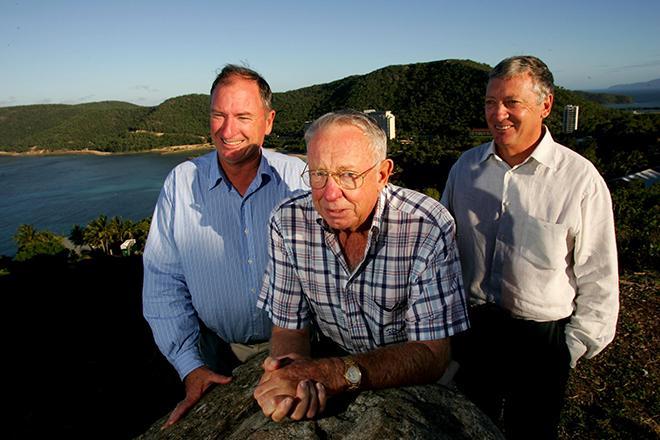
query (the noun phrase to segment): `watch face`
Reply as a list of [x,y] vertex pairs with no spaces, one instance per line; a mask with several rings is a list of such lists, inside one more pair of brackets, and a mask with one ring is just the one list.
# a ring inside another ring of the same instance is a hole
[[359,382],[361,378],[361,374],[360,369],[354,366],[352,366],[347,369],[346,373],[346,377],[349,382],[354,383],[354,384]]

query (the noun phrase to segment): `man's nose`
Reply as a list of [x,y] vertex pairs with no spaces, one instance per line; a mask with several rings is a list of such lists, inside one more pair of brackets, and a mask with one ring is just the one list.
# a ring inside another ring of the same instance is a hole
[[329,175],[328,179],[324,188],[324,193],[323,195],[325,199],[329,201],[333,201],[338,199],[343,196],[342,190],[335,179],[336,177],[333,175]]
[[219,130],[219,134],[226,139],[231,139],[235,132],[236,125],[234,119],[230,117],[226,117],[223,122]]
[[509,112],[507,108],[504,104],[503,102],[499,102],[496,106],[494,110],[497,120],[504,120],[508,118],[509,114]]

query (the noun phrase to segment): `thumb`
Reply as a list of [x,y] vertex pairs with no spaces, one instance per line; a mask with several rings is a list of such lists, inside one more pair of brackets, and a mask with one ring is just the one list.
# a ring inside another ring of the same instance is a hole
[[214,373],[209,377],[209,381],[216,384],[220,384],[222,385],[230,383],[232,381],[232,377],[228,376],[221,375],[221,374]]
[[175,408],[169,416],[167,420],[160,429],[163,430],[171,426],[177,422],[196,404],[199,399],[191,398],[187,398],[179,402]]
[[263,367],[264,371],[269,372],[271,372],[281,368],[282,360],[268,356],[266,358],[263,363]]

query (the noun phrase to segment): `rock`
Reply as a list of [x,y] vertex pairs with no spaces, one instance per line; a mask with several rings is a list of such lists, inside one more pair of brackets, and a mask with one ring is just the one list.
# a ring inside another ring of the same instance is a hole
[[367,391],[354,395],[339,396],[330,400],[323,417],[312,421],[275,423],[263,415],[252,394],[262,372],[261,365],[265,354],[253,358],[235,370],[232,384],[213,388],[183,420],[164,431],[159,430],[166,418],[159,421],[137,439],[269,439],[373,439],[377,440],[407,438],[422,439],[503,439],[504,437],[491,421],[472,403],[456,390],[436,384],[375,391]]

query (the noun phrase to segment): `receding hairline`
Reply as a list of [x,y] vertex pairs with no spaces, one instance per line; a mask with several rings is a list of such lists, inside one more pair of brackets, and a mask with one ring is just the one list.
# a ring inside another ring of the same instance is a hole
[[228,64],[218,73],[211,86],[210,95],[212,99],[214,92],[223,86],[231,84],[237,80],[242,79],[254,82],[258,88],[258,93],[266,111],[273,111],[272,100],[272,91],[268,83],[263,76],[254,70],[248,67],[232,64]]
[[327,113],[318,118],[309,126],[304,135],[304,137],[308,150],[312,140],[316,137],[319,132],[328,128],[337,126],[342,127],[353,127],[359,131],[366,139],[371,153],[375,160],[384,160],[387,156],[387,141],[385,133],[371,117],[363,113],[350,109],[336,111]]
[[539,104],[550,95],[554,95],[554,76],[545,62],[536,56],[530,55],[518,55],[503,59],[488,73],[489,83],[493,78],[507,79],[527,74],[532,81],[534,91],[537,95],[537,100]]

